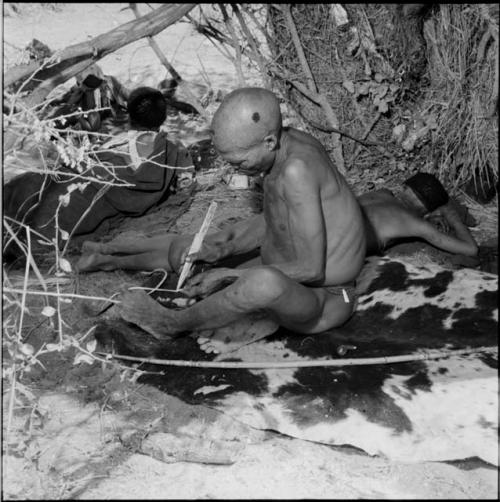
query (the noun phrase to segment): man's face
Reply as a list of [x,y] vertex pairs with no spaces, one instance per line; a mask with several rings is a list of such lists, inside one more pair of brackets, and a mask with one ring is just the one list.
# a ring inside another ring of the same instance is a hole
[[214,140],[214,145],[221,157],[229,163],[240,173],[252,176],[257,175],[268,170],[272,165],[274,155],[266,146],[264,141],[260,141],[256,144],[246,147],[241,147],[225,145],[221,143],[217,144]]

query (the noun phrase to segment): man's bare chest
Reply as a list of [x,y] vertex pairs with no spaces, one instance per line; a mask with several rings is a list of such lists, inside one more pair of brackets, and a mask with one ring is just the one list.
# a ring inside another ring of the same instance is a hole
[[289,226],[289,208],[283,193],[282,187],[278,184],[274,183],[271,180],[264,184],[263,210],[266,223],[266,235],[265,240],[267,244],[274,248],[280,249],[285,248],[289,245],[292,231]]

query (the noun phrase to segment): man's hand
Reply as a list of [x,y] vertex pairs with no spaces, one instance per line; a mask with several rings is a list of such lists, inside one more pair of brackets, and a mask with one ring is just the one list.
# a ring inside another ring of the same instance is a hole
[[[458,214],[452,206],[445,204],[429,215],[420,227],[420,232],[417,236],[421,237],[437,247],[451,253],[460,255],[471,256],[476,256],[478,251],[477,245],[467,226],[463,223]],[[448,229],[448,232],[444,232],[439,226],[435,227],[435,218],[440,218],[440,224]]]
[[231,284],[241,275],[242,271],[228,268],[216,268],[201,273],[187,281],[183,291],[190,298],[198,296],[203,297],[207,296]]
[[451,229],[445,214],[445,211],[443,211],[444,206],[438,208],[431,213],[427,214],[424,218],[430,223],[434,225],[438,230],[446,234],[450,233]]
[[192,235],[180,237],[173,242],[169,254],[169,261],[173,269],[179,272],[186,260],[193,262],[200,261],[208,263],[214,263],[232,254],[233,250],[233,243],[228,240],[228,236],[223,235],[220,233],[207,236],[203,242],[200,250],[196,253],[189,254],[189,250],[193,239]]
[[230,252],[230,247],[228,243],[216,242],[208,242],[204,241],[200,250],[197,253],[189,254],[188,255],[189,249],[186,249],[184,255],[183,253],[183,258],[191,260],[192,262],[197,261],[201,261],[209,263],[213,263],[227,256]]

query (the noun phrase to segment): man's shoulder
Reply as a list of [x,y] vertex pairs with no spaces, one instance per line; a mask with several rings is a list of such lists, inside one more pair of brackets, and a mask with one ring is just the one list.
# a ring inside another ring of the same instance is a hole
[[293,153],[287,157],[283,163],[281,170],[281,173],[284,178],[292,180],[296,178],[302,178],[308,175],[308,166],[306,161],[303,156]]

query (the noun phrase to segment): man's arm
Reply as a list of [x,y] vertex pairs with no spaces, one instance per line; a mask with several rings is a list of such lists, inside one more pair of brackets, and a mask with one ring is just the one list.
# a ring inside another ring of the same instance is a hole
[[468,228],[461,220],[457,212],[448,205],[444,205],[436,211],[443,215],[454,232],[456,236],[445,234],[441,232],[430,223],[424,220],[420,221],[418,236],[426,240],[430,243],[439,248],[454,254],[459,254],[469,256],[476,256],[478,252],[478,247]]
[[263,214],[259,214],[247,220],[242,221],[223,229],[224,230],[207,235],[205,239],[201,250],[194,258],[201,261],[212,262],[234,255],[246,253],[258,248],[261,246],[265,233],[265,222]]
[[288,228],[292,248],[288,254],[294,258],[288,262],[271,264],[293,280],[311,285],[324,283],[326,260],[326,230],[321,203],[319,182],[312,172],[302,160],[295,160],[287,166],[283,176],[284,195],[287,208],[288,221],[283,222]]

